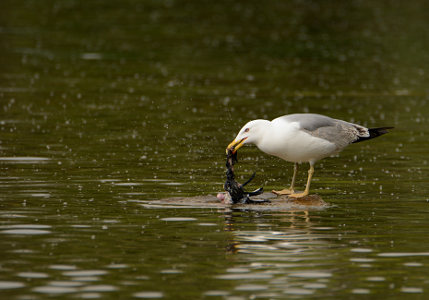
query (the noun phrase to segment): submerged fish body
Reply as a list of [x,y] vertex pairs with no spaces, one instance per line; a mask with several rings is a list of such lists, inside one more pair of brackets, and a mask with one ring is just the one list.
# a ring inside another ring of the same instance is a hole
[[237,152],[234,153],[233,150],[228,150],[227,153],[226,165],[227,169],[226,173],[227,179],[224,185],[224,188],[227,193],[228,199],[233,204],[241,203],[242,204],[253,204],[265,202],[270,202],[263,200],[253,200],[249,197],[259,195],[263,193],[263,187],[251,192],[246,192],[243,187],[248,184],[255,177],[255,173],[243,184],[238,183],[235,179],[234,169],[234,165],[237,161]]

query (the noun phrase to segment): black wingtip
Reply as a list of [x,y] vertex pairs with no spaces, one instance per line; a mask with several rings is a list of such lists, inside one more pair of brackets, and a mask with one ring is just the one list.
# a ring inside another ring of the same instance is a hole
[[370,138],[374,138],[384,134],[388,133],[390,129],[391,129],[395,128],[391,126],[387,127],[371,128],[367,129],[369,130]]
[[370,139],[375,138],[384,134],[389,133],[389,130],[395,128],[392,126],[388,126],[386,127],[370,128],[368,129],[369,135],[369,137],[360,137],[352,143],[355,143],[363,141]]

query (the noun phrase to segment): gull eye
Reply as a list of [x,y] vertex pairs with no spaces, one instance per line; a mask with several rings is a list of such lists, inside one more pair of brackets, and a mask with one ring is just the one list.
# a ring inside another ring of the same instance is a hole
[[243,131],[245,132],[249,132],[250,128],[247,128]]

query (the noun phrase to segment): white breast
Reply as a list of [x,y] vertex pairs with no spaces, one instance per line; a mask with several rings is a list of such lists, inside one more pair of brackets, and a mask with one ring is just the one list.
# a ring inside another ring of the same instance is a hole
[[290,162],[314,162],[323,158],[331,155],[336,152],[336,146],[332,143],[323,139],[315,137],[300,129],[298,122],[289,122],[279,119],[274,119],[266,129],[261,140],[256,143],[257,147],[262,151],[268,154],[276,156]]

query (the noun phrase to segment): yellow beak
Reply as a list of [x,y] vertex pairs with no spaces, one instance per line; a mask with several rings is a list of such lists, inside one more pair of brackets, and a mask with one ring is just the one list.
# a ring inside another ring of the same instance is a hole
[[247,138],[247,137],[240,140],[235,140],[235,139],[228,145],[226,149],[226,153],[228,154],[228,150],[232,150],[234,154],[242,145],[243,147],[244,142]]

